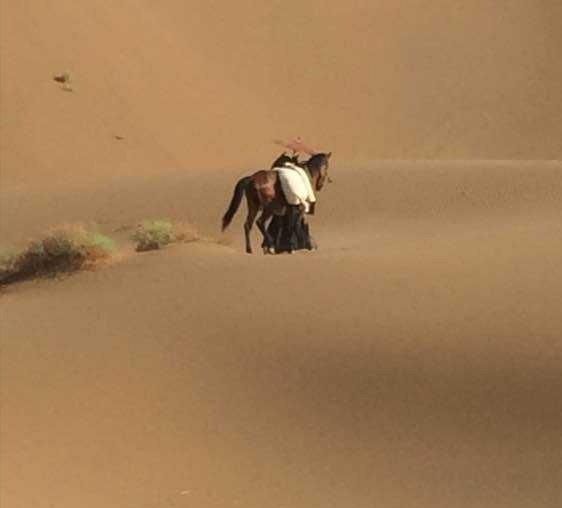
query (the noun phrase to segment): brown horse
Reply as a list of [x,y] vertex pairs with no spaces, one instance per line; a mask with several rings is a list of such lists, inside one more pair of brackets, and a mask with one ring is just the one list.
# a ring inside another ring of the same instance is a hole
[[[244,226],[247,253],[252,253],[250,237],[250,232],[258,212],[262,209],[262,214],[256,222],[265,240],[264,253],[273,253],[275,249],[271,246],[275,243],[267,231],[266,223],[274,215],[283,215],[290,210],[294,214],[294,209],[299,207],[289,205],[285,198],[277,172],[272,170],[260,170],[250,176],[244,177],[237,182],[230,205],[222,220],[222,231],[228,227],[237,211],[245,194],[248,206],[248,214]],[[327,172],[329,165],[331,153],[319,153],[314,155],[308,160],[300,164],[307,173],[311,181],[312,186],[315,191],[320,191],[328,178]],[[296,158],[283,155],[278,158],[273,167],[280,166],[285,162],[295,162]],[[304,213],[300,209],[298,213]]]

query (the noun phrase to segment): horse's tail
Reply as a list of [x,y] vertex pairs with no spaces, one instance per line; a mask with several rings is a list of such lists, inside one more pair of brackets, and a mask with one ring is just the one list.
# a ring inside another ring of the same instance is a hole
[[224,215],[222,219],[222,230],[224,231],[230,224],[239,207],[243,197],[246,189],[248,185],[251,180],[251,177],[244,177],[238,181],[235,187],[233,195],[229,207]]

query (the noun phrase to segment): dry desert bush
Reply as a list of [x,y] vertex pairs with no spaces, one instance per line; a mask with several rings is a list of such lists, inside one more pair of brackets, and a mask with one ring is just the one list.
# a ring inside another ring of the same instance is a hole
[[174,223],[164,218],[159,220],[151,220],[143,221],[136,229],[132,236],[132,240],[136,243],[135,247],[138,252],[160,249],[169,244],[177,242],[187,242],[199,240],[199,236],[194,228],[190,225],[186,223]]
[[0,256],[0,284],[6,284],[36,277],[53,276],[64,273],[68,273],[93,266],[98,261],[109,258],[114,250],[114,242],[109,238],[97,232],[88,231],[83,226],[65,226],[51,231],[41,238],[30,242],[26,248],[21,251],[9,251]]

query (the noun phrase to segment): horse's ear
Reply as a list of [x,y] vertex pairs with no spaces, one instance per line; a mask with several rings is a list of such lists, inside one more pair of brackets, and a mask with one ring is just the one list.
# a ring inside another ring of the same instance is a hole
[[326,154],[326,158],[329,159],[331,157],[332,153],[333,152],[329,152]]

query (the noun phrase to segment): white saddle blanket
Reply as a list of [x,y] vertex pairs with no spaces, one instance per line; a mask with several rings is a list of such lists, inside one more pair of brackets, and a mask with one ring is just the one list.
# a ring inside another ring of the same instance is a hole
[[310,204],[316,202],[315,195],[309,178],[306,172],[302,168],[291,163],[287,163],[282,167],[273,168],[274,171],[278,172],[282,189],[285,195],[287,202],[291,205],[303,205],[308,213]]

